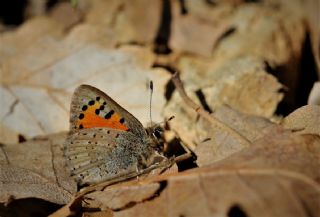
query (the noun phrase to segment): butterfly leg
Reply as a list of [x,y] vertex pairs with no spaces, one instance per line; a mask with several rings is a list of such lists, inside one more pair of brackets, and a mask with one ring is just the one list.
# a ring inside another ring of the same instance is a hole
[[136,170],[137,175],[136,178],[138,182],[139,180],[139,175],[140,171],[138,165],[138,163],[135,168]]

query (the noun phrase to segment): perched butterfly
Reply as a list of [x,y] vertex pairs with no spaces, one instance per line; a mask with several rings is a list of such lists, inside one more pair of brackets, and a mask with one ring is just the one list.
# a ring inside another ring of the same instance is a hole
[[90,184],[111,179],[115,177],[124,176],[130,172],[149,167],[149,166],[166,158],[163,156],[162,147],[160,140],[162,129],[158,124],[145,129],[141,123],[131,114],[114,101],[106,94],[94,87],[87,85],[81,85],[75,91],[72,98],[70,116],[70,132],[66,140],[64,153],[72,176],[75,177],[79,185]]

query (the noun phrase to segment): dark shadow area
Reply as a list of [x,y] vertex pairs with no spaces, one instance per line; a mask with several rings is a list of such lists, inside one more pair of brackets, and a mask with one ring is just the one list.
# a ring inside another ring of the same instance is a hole
[[27,140],[24,135],[20,134],[18,134],[18,142],[21,143],[28,141]]
[[239,205],[235,205],[231,206],[228,212],[227,216],[230,217],[249,217],[246,214]]
[[307,32],[302,52],[302,57],[300,67],[299,81],[297,89],[296,102],[296,107],[295,109],[307,104],[308,97],[312,88],[314,83],[318,80],[317,70],[315,61],[312,49],[310,34],[308,33]]
[[294,58],[284,65],[273,68],[268,64],[266,62],[266,71],[275,76],[281,84],[282,83],[285,87],[279,91],[284,93],[284,97],[277,107],[276,114],[285,116],[289,114],[296,109],[307,104],[308,97],[311,90],[313,86],[314,82],[318,80],[317,74],[317,70],[313,54],[311,45],[311,41],[309,33],[306,33],[305,41],[302,48],[301,59]]
[[40,199],[34,198],[26,198],[24,199],[12,200],[8,205],[0,204],[0,216],[11,217],[44,217],[54,212],[63,206]]
[[[4,25],[13,26],[18,26],[22,24],[27,18],[25,15],[26,15],[26,10],[29,4],[28,0],[1,0],[0,3],[0,23],[1,21]],[[71,2],[67,0],[47,0],[45,6],[47,11],[54,7],[57,3],[62,2]]]
[[27,6],[27,0],[1,0],[0,3],[0,20],[4,25],[17,26],[23,23],[24,19],[24,12]]
[[170,0],[163,0],[162,3],[162,10],[161,21],[156,38],[155,37],[154,48],[154,52],[158,54],[167,54],[171,53],[171,49],[169,48],[168,43],[171,31],[171,17],[172,19],[171,12],[171,5]]
[[185,4],[185,0],[179,0],[180,6],[180,12],[182,15],[186,15],[188,12],[188,11]]
[[[186,152],[183,147],[182,147],[179,139],[177,138],[175,138],[168,143],[168,146],[166,151],[166,155],[169,157],[175,156],[176,157],[185,154]],[[192,152],[192,157],[188,159],[177,163],[178,169],[179,172],[193,168],[194,168],[198,167],[195,162],[196,161],[196,157]]]
[[[166,85],[165,90],[165,97],[168,102],[170,100],[175,89],[175,87],[171,79],[170,79]],[[166,69],[169,73],[173,74],[178,71],[178,70],[168,65],[164,65],[155,63],[156,64],[153,64],[152,68],[162,68]]]
[[201,89],[200,89],[195,92],[202,106],[207,112],[211,113],[213,112],[209,105],[208,104],[205,98],[205,96]]

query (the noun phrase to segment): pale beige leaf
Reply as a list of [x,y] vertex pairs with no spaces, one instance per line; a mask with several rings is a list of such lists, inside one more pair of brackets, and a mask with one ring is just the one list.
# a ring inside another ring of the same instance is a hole
[[320,136],[320,106],[318,105],[306,105],[296,110],[283,119],[282,123],[281,123],[286,129],[290,129],[299,133],[304,134],[316,134]]
[[[197,58],[183,57],[180,62],[183,72],[181,75],[186,91],[191,98],[200,105],[201,104],[200,97],[196,95],[197,91],[201,89],[204,96],[204,100],[211,110],[213,111],[224,105],[228,105],[233,108],[242,112],[262,116],[268,118],[272,117],[277,105],[284,95],[278,92],[281,86],[274,77],[266,73],[262,62],[256,58],[250,57],[244,57],[236,59],[224,64],[220,64],[216,65],[214,61],[207,61]],[[204,139],[203,134],[207,134],[208,126],[203,126],[197,122],[197,117],[196,113],[185,105],[177,94],[173,94],[173,96],[165,108],[164,114],[169,117],[175,114],[176,118],[170,122],[172,129],[178,133],[182,140],[188,144],[192,149]],[[193,127],[196,123],[197,127]]]
[[316,82],[314,83],[309,95],[308,100],[308,104],[316,105],[320,105],[320,82]]
[[[53,37],[38,41],[37,46],[26,46],[20,54],[13,57],[8,55],[2,65],[3,67],[2,73],[7,75],[3,81],[0,91],[3,96],[4,107],[0,113],[3,126],[20,133],[28,138],[47,133],[54,133],[68,129],[69,107],[72,93],[77,86],[84,83],[98,87],[112,97],[116,101],[133,114],[144,124],[150,121],[148,116],[149,98],[148,82],[153,79],[155,86],[154,97],[153,115],[153,121],[162,121],[161,112],[165,102],[164,95],[164,87],[170,77],[164,69],[151,69],[155,56],[149,48],[137,46],[122,46],[118,49],[111,49],[116,41],[107,42],[105,36],[109,35],[102,31],[90,32],[96,28],[84,24],[82,28],[71,31],[65,40],[58,41]],[[14,40],[21,31],[15,31],[9,36]],[[25,29],[35,28],[39,25],[36,21],[33,25],[24,27]],[[82,37],[75,37],[81,33]],[[99,42],[95,39],[104,39]],[[42,52],[49,49],[51,52]],[[115,36],[110,35],[111,39]]]
[[[90,198],[93,200],[88,200],[90,193],[86,199],[95,207],[110,212],[115,216],[195,216],[231,216],[233,212],[247,216],[306,216],[316,216],[319,211],[320,193],[319,177],[320,173],[318,169],[320,165],[318,157],[320,153],[320,140],[318,136],[296,134],[276,128],[262,138],[256,141],[254,145],[224,160],[210,166],[195,169],[180,173],[170,174],[148,179],[141,182],[134,181],[112,186],[105,190],[110,193],[102,197]],[[95,192],[90,195],[102,194]],[[90,212],[85,213],[90,216]]]
[[0,187],[0,202],[9,202],[11,197],[16,199],[27,198],[40,198],[54,203],[63,204],[67,203],[72,197],[72,194],[54,183],[51,182],[40,175],[35,173],[32,171],[17,167],[5,165],[6,166],[0,165],[0,178],[1,182]]
[[63,156],[63,144],[67,134],[58,134],[50,137],[44,137],[21,143],[6,145],[1,145],[0,159],[1,165],[0,174],[1,172],[1,178],[0,197],[2,202],[9,202],[6,200],[11,197],[16,199],[32,197],[43,199],[55,203],[62,204],[66,203],[71,199],[72,195],[76,190],[76,185],[74,181],[70,176],[65,164],[65,160]]
[[[225,158],[241,150],[247,146],[247,145],[240,140],[234,135],[224,131],[224,130],[212,126],[203,119],[201,129],[207,129],[202,131],[202,135],[200,135],[203,141],[199,143],[195,150],[197,157],[197,165],[201,167],[202,166],[209,165],[215,162]],[[215,111],[216,112],[212,115],[228,126],[235,130],[251,142],[253,142],[269,133],[270,129],[274,128],[276,126],[266,119],[260,117],[242,114],[228,107],[222,107]]]
[[176,1],[172,1],[172,18],[171,31],[172,31],[169,43],[170,47],[180,52],[184,52],[202,55],[210,58],[213,49],[219,38],[231,28],[230,22],[227,22],[227,20],[222,20],[214,22],[210,22],[210,20],[197,17],[196,15],[186,13],[186,14],[181,13],[181,7],[179,1],[174,0]]
[[[91,8],[88,12],[87,17],[87,21],[89,24],[102,26],[104,28],[109,28],[114,30],[117,36],[118,43],[136,42],[141,43],[151,43],[155,38],[160,24],[161,14],[161,0],[156,0],[152,2],[145,0],[140,0],[126,1],[122,0],[100,1],[95,0],[91,2]],[[139,12],[144,11],[143,15]]]
[[66,2],[60,2],[62,3],[58,3],[50,12],[50,17],[51,17],[59,23],[63,25],[64,27],[64,29],[68,29],[80,22],[83,18],[83,14],[82,14],[81,10],[75,10],[70,3]]

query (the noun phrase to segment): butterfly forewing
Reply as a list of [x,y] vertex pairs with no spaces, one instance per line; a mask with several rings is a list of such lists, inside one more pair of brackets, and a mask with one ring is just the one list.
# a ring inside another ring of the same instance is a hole
[[115,129],[125,131],[130,131],[138,136],[145,136],[145,132],[142,125],[134,116],[124,109],[103,92],[91,86],[87,85],[80,85],[75,91],[72,100],[71,107],[70,126],[71,130],[94,128],[101,127]]

